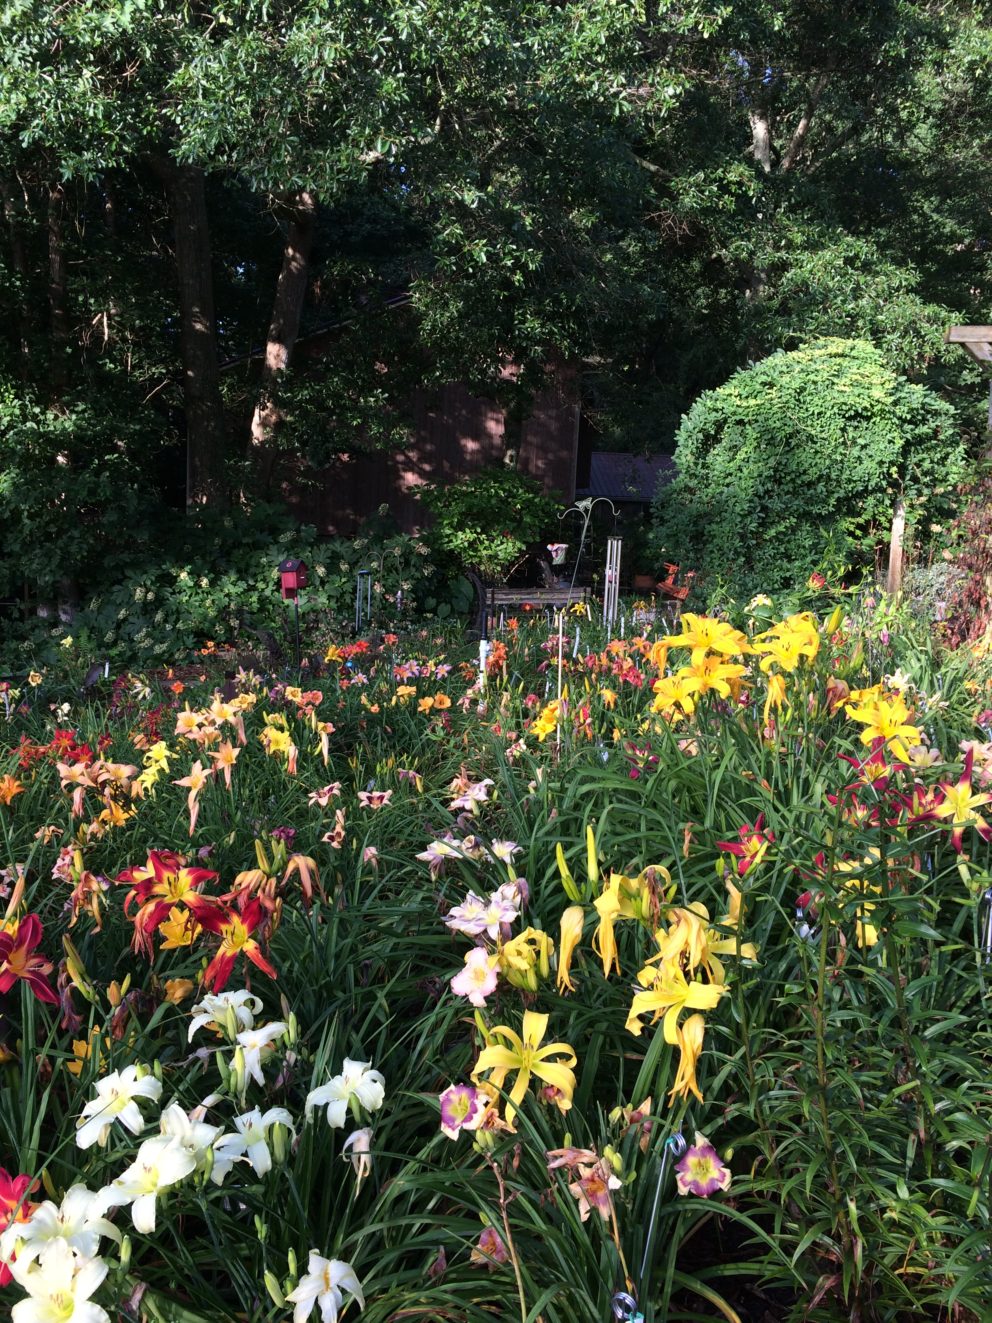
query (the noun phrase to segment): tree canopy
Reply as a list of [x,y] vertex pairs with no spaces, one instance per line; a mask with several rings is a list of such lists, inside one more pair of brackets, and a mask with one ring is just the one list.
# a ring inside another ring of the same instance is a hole
[[4,220],[0,251],[0,522],[9,564],[49,529],[59,556],[37,555],[40,577],[88,576],[122,552],[121,530],[93,518],[112,483],[134,545],[182,508],[272,495],[285,468],[403,437],[411,388],[459,379],[502,398],[513,426],[552,353],[581,364],[587,416],[603,447],[670,450],[679,419],[695,398],[748,362],[827,334],[872,340],[895,370],[944,392],[965,427],[980,427],[978,372],[942,346],[947,321],[987,321],[992,30],[985,0],[857,0],[709,5],[693,0],[509,0],[498,5],[456,0],[185,0],[7,0],[0,51],[0,172]]

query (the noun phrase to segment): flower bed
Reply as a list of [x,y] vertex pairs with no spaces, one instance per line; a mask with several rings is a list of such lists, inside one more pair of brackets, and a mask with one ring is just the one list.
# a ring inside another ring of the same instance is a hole
[[992,745],[976,739],[975,714],[987,715],[985,660],[948,661],[939,693],[910,670],[878,665],[873,641],[838,610],[826,621],[801,612],[745,630],[687,613],[677,635],[606,639],[578,613],[557,634],[542,616],[509,620],[481,678],[472,659],[428,636],[332,647],[325,673],[294,686],[242,672],[225,698],[204,666],[149,682],[127,675],[83,708],[48,676],[8,699],[0,798],[4,844],[0,1068],[0,1294],[16,1319],[265,1319],[321,1317],[588,1320],[619,1316],[678,1319],[983,1318],[989,1305],[989,1038],[984,961]]

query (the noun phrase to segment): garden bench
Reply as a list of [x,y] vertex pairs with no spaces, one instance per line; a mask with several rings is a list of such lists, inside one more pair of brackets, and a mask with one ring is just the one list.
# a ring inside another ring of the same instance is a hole
[[557,609],[577,603],[585,604],[590,599],[590,591],[587,587],[577,586],[529,587],[484,585],[477,575],[471,573],[469,577],[475,589],[478,605],[475,628],[482,638],[486,635],[488,622],[496,618],[498,612],[509,610],[546,609]]

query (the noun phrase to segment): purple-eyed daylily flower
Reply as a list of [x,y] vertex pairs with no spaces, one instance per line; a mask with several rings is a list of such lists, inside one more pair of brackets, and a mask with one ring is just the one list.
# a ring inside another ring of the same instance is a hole
[[725,1191],[730,1187],[731,1173],[721,1160],[712,1144],[704,1135],[697,1131],[694,1145],[689,1148],[676,1166],[676,1181],[679,1194],[684,1195],[693,1194],[706,1199],[719,1191]]
[[440,1110],[440,1129],[450,1139],[455,1140],[462,1130],[475,1130],[484,1115],[488,1102],[485,1096],[473,1086],[456,1084],[451,1086],[439,1096]]
[[361,807],[376,810],[380,809],[388,805],[393,793],[392,789],[384,791],[358,792],[358,802]]

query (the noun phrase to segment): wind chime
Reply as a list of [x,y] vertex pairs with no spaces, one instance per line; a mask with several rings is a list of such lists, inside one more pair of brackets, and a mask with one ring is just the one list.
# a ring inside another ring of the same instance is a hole
[[612,630],[617,617],[619,602],[619,588],[622,539],[616,536],[610,536],[607,541],[606,562],[604,577],[603,610],[603,625],[608,630]]

